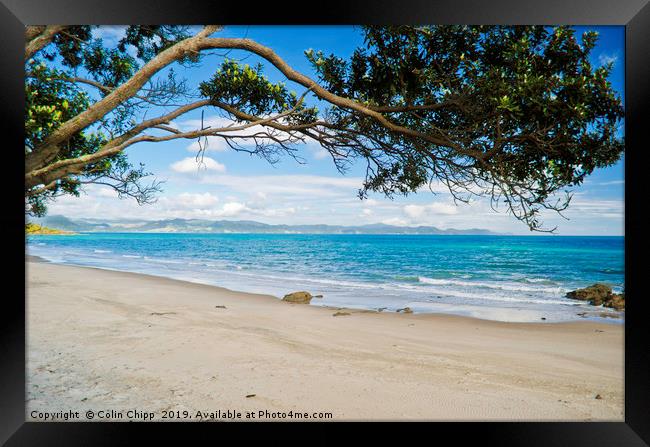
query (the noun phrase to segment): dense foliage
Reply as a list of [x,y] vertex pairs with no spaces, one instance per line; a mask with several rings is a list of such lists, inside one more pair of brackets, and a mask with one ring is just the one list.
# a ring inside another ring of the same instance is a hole
[[[128,28],[126,35],[115,48],[107,48],[102,39],[92,39],[91,26],[72,26],[54,36],[51,45],[26,62],[25,101],[25,154],[32,153],[63,123],[73,118],[88,108],[94,101],[82,85],[98,85],[97,94],[102,97],[127,80],[141,67],[128,51],[128,45],[135,46],[138,58],[145,62],[162,50],[187,37],[187,27],[169,26],[133,26]],[[36,187],[37,194],[27,194],[27,209],[30,214],[40,216],[45,215],[47,200],[62,194],[79,195],[80,186],[85,183],[103,183],[114,187],[120,196],[131,196],[145,204],[153,199],[152,194],[159,190],[157,182],[144,187],[139,183],[142,178],[150,175],[143,166],[133,167],[122,152],[88,164],[75,176],[66,176],[58,180],[52,187],[41,190]],[[125,131],[131,126],[142,104],[125,102],[116,107],[111,116],[101,120],[93,130],[85,129],[77,132],[68,139],[55,157],[46,161],[50,163],[95,153],[117,134]],[[165,83],[159,83],[149,95],[154,99],[167,94]],[[77,74],[81,71],[89,77],[78,81]]]
[[[113,48],[93,37],[89,26],[65,27],[54,34],[49,43],[26,60],[26,198],[30,214],[43,215],[46,201],[61,193],[77,194],[81,184],[104,182],[144,203],[151,201],[158,184],[141,187],[140,180],[148,174],[142,166],[133,169],[120,149],[140,141],[161,141],[145,132],[153,127],[171,132],[170,138],[195,138],[214,134],[229,141],[242,137],[228,136],[227,129],[202,129],[184,134],[164,126],[168,118],[145,127],[146,112],[156,106],[211,106],[222,110],[243,129],[258,122],[268,133],[253,138],[259,154],[268,158],[270,153],[293,153],[296,143],[311,139],[329,151],[341,171],[354,159],[367,163],[367,173],[360,197],[373,190],[389,195],[411,193],[433,182],[443,182],[457,199],[466,201],[475,194],[488,196],[535,230],[543,229],[538,215],[543,208],[562,211],[569,203],[557,195],[581,183],[594,169],[616,163],[625,148],[620,129],[624,113],[621,99],[608,80],[612,65],[593,67],[589,59],[598,37],[593,31],[577,37],[571,27],[511,26],[374,26],[361,28],[366,42],[348,58],[309,49],[305,53],[317,76],[317,82],[293,72],[269,49],[249,40],[224,39],[202,40],[186,26],[129,26],[124,37]],[[249,51],[272,63],[305,92],[298,94],[282,83],[271,83],[264,74],[268,65],[246,65],[225,56],[213,76],[192,93],[172,69],[162,76],[149,75],[148,84],[117,100],[109,113],[101,113],[91,124],[51,143],[59,128],[120,88],[133,82],[152,62],[163,57],[189,68],[200,61],[201,51],[213,48],[236,48]],[[207,103],[189,104],[190,97],[206,98]],[[314,98],[327,106],[316,108]],[[96,95],[88,95],[88,88],[96,88]]]
[[[581,44],[570,27],[550,29],[543,27],[449,26],[445,27],[370,27],[365,29],[366,48],[357,49],[349,60],[310,51],[307,55],[328,90],[387,112],[394,123],[450,142],[447,147],[416,138],[391,133],[370,118],[337,107],[332,110],[331,119],[334,123],[372,135],[386,146],[399,148],[399,153],[389,155],[378,145],[376,170],[368,178],[366,188],[387,193],[412,191],[436,178],[449,179],[449,186],[488,188],[512,203],[519,201],[516,211],[530,224],[537,225],[535,205],[542,205],[557,191],[580,184],[595,168],[611,165],[618,160],[625,146],[617,130],[624,115],[621,99],[607,80],[612,65],[593,68],[588,58],[598,38],[595,32],[584,33]],[[451,163],[467,170],[461,176]],[[551,202],[549,206],[564,207],[563,203]]]

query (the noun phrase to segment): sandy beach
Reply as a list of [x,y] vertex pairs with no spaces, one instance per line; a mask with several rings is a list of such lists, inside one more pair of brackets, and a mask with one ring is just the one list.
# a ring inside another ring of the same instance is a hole
[[[557,323],[506,323],[453,316],[342,310],[345,315],[334,316],[338,309],[286,303],[274,297],[237,292],[221,288],[150,276],[29,261],[27,265],[27,420],[42,420],[38,412],[101,410],[121,417],[97,417],[93,420],[127,420],[127,410],[149,412],[158,421],[171,410],[180,412],[181,420],[197,420],[197,412],[204,412],[205,419],[223,419],[216,411],[241,411],[243,420],[274,419],[273,412],[331,413],[331,420],[430,420],[623,421],[624,396],[624,330],[623,325],[587,322]],[[247,411],[255,415],[255,419],[245,419]]]

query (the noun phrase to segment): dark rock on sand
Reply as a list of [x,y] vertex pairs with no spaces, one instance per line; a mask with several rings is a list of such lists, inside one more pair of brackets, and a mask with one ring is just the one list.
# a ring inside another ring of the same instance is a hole
[[332,315],[335,316],[346,316],[351,315],[351,314],[347,312],[343,312],[338,311]]
[[396,312],[410,313],[414,313],[413,312],[409,307],[406,307],[402,309],[397,309]]
[[624,294],[614,294],[610,286],[598,283],[591,286],[566,293],[566,297],[572,299],[586,301],[595,306],[602,306],[622,310],[625,308],[625,301]]
[[309,304],[313,296],[308,292],[304,291],[300,291],[285,295],[282,300],[293,303],[305,304]]

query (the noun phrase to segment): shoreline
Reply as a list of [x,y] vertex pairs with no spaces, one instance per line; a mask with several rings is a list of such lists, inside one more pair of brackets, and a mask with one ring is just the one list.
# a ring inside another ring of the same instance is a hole
[[290,304],[268,295],[238,292],[214,286],[127,272],[27,260],[28,410],[104,408],[119,411],[133,407],[154,411],[159,419],[163,410],[260,409],[272,411],[330,411],[337,420],[617,420],[623,420],[623,326],[589,321],[550,323],[512,323],[441,314],[409,314]]
[[[483,321],[489,321],[512,324],[564,324],[574,322],[589,322],[600,323],[608,325],[624,325],[626,319],[617,314],[606,314],[606,309],[594,306],[594,309],[589,311],[591,318],[585,317],[579,320],[563,321],[512,321],[493,319],[455,313],[433,312],[413,312],[413,314],[422,315],[456,316],[462,318],[473,319]],[[249,292],[233,289],[218,285],[195,281],[174,278],[167,276],[129,271],[103,267],[69,264],[56,262],[48,260],[39,256],[26,254],[25,262],[49,263],[55,265],[74,267],[125,274],[148,277],[154,279],[164,279],[194,285],[200,285],[217,288],[228,292],[250,294],[267,296],[281,301],[281,297],[272,295],[267,293]],[[318,298],[316,298],[308,305],[311,307],[319,307],[330,309],[349,311],[379,313],[400,313],[400,312],[388,310],[379,310],[375,307],[352,307],[325,305],[318,305]]]
[[[617,321],[613,318],[603,319],[599,321],[589,320],[584,320],[553,322],[538,321],[524,322],[515,322],[487,319],[456,314],[435,312],[419,312],[407,313],[391,311],[387,310],[381,311],[371,308],[364,308],[342,307],[326,305],[318,305],[310,303],[304,306],[319,308],[336,311],[341,311],[361,313],[414,315],[421,316],[432,316],[435,318],[441,317],[443,318],[447,317],[510,325],[557,325],[593,323],[599,325],[621,324],[625,321]],[[105,272],[111,272],[136,278],[141,277],[153,280],[161,280],[193,286],[200,286],[215,289],[221,292],[236,294],[250,295],[268,298],[278,301],[283,302],[281,298],[270,294],[247,292],[216,285],[173,278],[165,276],[142,273],[98,267],[66,264],[53,262],[39,256],[31,255],[26,255],[26,263],[32,262],[37,263],[45,263],[58,266],[93,270]],[[313,298],[312,303],[317,302],[318,298]],[[291,305],[295,303],[285,303]]]

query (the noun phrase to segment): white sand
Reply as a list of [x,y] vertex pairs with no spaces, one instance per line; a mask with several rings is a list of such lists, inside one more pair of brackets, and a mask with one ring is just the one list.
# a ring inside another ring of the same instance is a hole
[[32,420],[31,411],[121,411],[114,419],[127,420],[127,410],[151,411],[160,420],[163,410],[188,411],[195,421],[197,411],[240,410],[244,419],[247,411],[287,412],[330,412],[335,420],[599,420],[622,421],[624,397],[623,326],[585,322],[553,324],[543,323],[505,323],[442,315],[408,315],[347,310],[351,315],[333,317],[336,309],[285,303],[276,298],[142,275],[33,262],[27,263],[27,417]]

